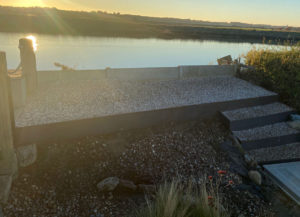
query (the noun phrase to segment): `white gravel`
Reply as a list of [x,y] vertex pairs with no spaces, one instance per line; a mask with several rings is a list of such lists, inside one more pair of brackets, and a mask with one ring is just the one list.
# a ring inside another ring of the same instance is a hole
[[69,82],[64,82],[56,83],[46,88],[40,88],[35,95],[29,98],[25,107],[15,112],[16,118],[16,126],[21,127],[73,120],[98,117],[116,114],[127,113],[191,105],[234,100],[274,95],[275,94],[271,92],[242,80],[231,76],[221,76],[217,77],[212,77],[196,78],[181,80],[157,81],[128,81],[112,80]]
[[261,127],[254,128],[240,131],[233,131],[234,133],[240,140],[245,141],[250,141],[267,138],[273,137],[280,136],[295,134],[300,133],[300,132],[290,127],[284,122],[279,122],[281,123],[271,124],[273,125],[268,125]]
[[268,115],[272,115],[281,113],[285,112],[289,112],[294,110],[286,105],[278,102],[269,104],[266,105],[250,107],[239,109],[222,112],[232,121],[237,120],[241,120],[259,117],[262,117]]

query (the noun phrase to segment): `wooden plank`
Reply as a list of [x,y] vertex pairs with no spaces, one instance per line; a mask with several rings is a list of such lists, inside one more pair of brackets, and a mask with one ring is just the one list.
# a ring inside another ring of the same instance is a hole
[[10,95],[9,91],[7,69],[6,56],[4,52],[0,52],[0,175],[14,174],[17,164],[13,144],[13,134],[12,123],[11,118],[13,117],[11,113],[11,106]]

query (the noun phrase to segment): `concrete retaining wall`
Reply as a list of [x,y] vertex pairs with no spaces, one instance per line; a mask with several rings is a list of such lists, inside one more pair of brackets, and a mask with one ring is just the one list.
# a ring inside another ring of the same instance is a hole
[[180,78],[202,77],[205,76],[215,76],[230,75],[234,76],[236,72],[236,70],[235,66],[229,65],[220,65],[222,66],[214,65],[204,65],[202,66],[180,66],[179,68],[180,72]]
[[65,71],[38,71],[38,84],[43,85],[54,82],[62,80],[69,80],[74,81],[79,80],[95,80],[107,78],[111,79],[132,80],[162,80],[175,79],[195,77],[210,76],[229,75],[234,75],[236,71],[235,66],[229,65],[220,66],[216,65],[201,65],[199,66],[188,66],[168,67],[146,68],[108,68],[104,70],[87,70]]

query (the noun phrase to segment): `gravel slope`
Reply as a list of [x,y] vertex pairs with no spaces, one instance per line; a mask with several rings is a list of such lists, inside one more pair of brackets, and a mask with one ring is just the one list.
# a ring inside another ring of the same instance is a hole
[[[226,170],[227,174],[223,178],[222,190],[226,204],[234,216],[257,216],[262,213],[264,214],[270,211],[268,204],[256,195],[237,187],[241,182],[241,177],[229,171],[229,162],[223,154],[216,152],[214,148],[224,141],[228,133],[225,127],[216,119],[203,122],[189,122],[181,124],[162,126],[153,128],[95,137],[87,137],[80,140],[64,141],[38,146],[38,158],[36,163],[30,167],[21,170],[18,178],[14,183],[8,204],[4,208],[5,217],[55,217],[121,217],[130,216],[135,209],[145,203],[144,194],[129,194],[125,192],[113,192],[113,199],[108,195],[98,191],[96,186],[99,181],[111,176],[117,176],[121,178],[131,180],[136,183],[157,184],[171,179],[180,175],[183,180],[188,180],[192,175],[197,183],[201,183],[209,174],[216,178],[218,170]],[[233,180],[234,185],[227,187],[229,180]]]

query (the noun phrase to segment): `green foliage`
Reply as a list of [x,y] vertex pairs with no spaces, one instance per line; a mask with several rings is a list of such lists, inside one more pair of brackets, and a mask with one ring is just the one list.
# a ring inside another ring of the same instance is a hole
[[244,58],[247,65],[254,66],[256,70],[252,70],[246,74],[242,76],[248,80],[254,81],[255,83],[278,93],[283,101],[291,106],[296,107],[300,112],[300,46],[298,45],[296,46],[286,46],[282,48],[276,49],[258,49],[254,48],[247,53]]
[[147,200],[147,206],[136,215],[139,217],[225,217],[229,216],[225,210],[220,203],[220,199],[218,195],[217,190],[209,192],[204,184],[200,189],[192,187],[191,183],[188,187],[185,187],[177,181],[173,181],[172,183],[162,185],[158,190],[155,196],[154,200]]

